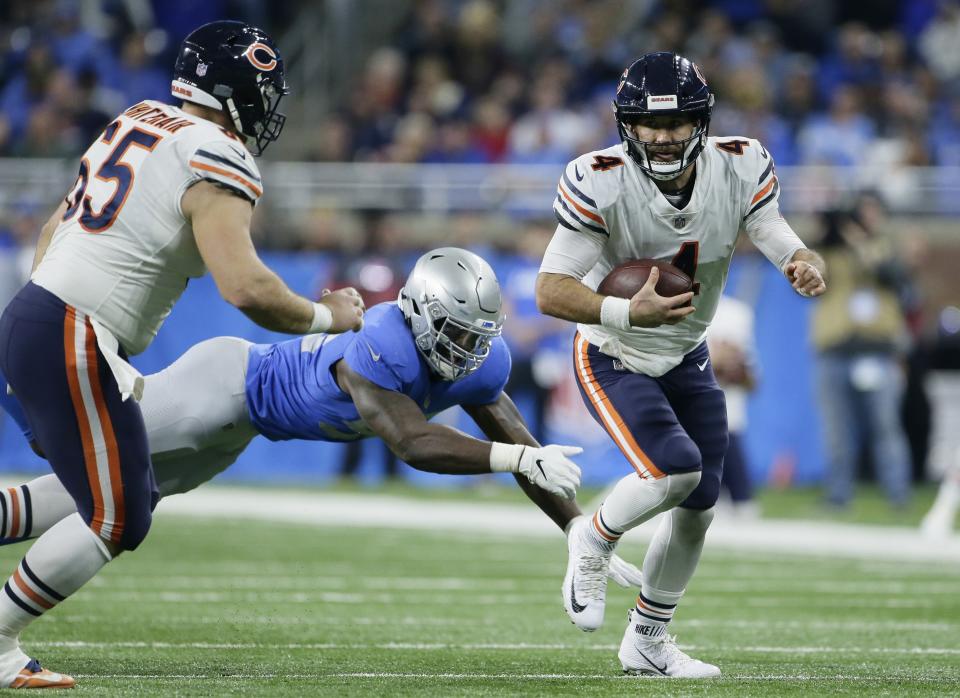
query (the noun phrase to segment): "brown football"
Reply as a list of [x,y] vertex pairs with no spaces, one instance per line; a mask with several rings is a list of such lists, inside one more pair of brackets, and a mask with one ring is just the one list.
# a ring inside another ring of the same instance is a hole
[[623,262],[612,269],[598,286],[596,293],[624,298],[632,298],[647,281],[651,268],[655,266],[659,269],[660,277],[654,290],[661,296],[672,297],[693,290],[693,282],[689,276],[671,263],[660,260],[648,259],[637,259]]

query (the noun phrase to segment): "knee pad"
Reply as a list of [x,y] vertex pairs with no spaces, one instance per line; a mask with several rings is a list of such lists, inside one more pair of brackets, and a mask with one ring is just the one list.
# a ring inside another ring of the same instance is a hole
[[712,508],[718,500],[720,489],[720,475],[716,472],[704,472],[701,477],[697,486],[690,492],[688,497],[679,506],[694,510],[707,510]]
[[123,531],[120,537],[119,546],[122,550],[127,551],[135,550],[144,539],[149,531],[152,521],[152,512],[146,511],[125,521]]
[[663,479],[667,488],[664,504],[667,508],[674,507],[689,497],[690,493],[696,489],[701,478],[701,472],[699,471],[681,473],[668,475]]
[[663,463],[672,473],[687,473],[702,470],[702,456],[698,447],[690,437],[684,434],[673,435],[664,445],[663,454]]

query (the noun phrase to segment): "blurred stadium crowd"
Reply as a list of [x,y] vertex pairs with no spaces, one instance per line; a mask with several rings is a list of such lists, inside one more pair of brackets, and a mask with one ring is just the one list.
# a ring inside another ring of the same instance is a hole
[[[653,49],[678,51],[699,62],[718,98],[713,133],[759,137],[775,155],[779,165],[806,164],[960,164],[960,3],[955,0],[880,0],[858,3],[829,0],[510,0],[421,0],[410,3],[387,44],[376,50],[347,79],[350,87],[300,151],[300,158],[325,161],[562,163],[578,153],[616,140],[609,105],[620,71],[640,54]],[[307,3],[212,0],[200,4],[183,0],[7,0],[0,7],[0,155],[63,156],[77,155],[113,113],[142,98],[167,99],[172,50],[189,29],[213,18],[236,16],[266,27],[284,46],[284,34]],[[347,3],[343,11],[363,13],[366,3]]]

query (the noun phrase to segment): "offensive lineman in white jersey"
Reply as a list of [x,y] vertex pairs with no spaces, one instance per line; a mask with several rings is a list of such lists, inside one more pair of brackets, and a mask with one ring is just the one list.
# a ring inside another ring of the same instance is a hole
[[[631,613],[618,656],[627,673],[690,678],[720,676],[719,668],[683,654],[665,629],[697,565],[718,492],[727,435],[724,398],[710,367],[704,335],[717,306],[741,228],[802,296],[815,296],[825,292],[825,267],[819,255],[806,249],[779,213],[779,186],[771,156],[758,141],[746,138],[707,138],[713,95],[694,63],[673,53],[650,53],[639,59],[624,71],[613,103],[622,144],[575,158],[564,170],[554,207],[559,225],[543,261],[537,283],[537,299],[541,312],[578,323],[574,364],[584,402],[637,471],[619,481],[593,517],[578,518],[568,529],[569,563],[562,590],[565,609],[577,627],[590,632],[602,625],[608,560],[622,534],[659,513],[666,512],[645,556],[641,592]],[[613,266],[635,257],[669,260],[695,280],[695,291],[671,298],[658,296],[654,289],[660,273],[654,268],[645,286],[631,300],[598,295],[594,290]]]
[[[76,504],[78,513],[63,519],[38,538],[0,592],[0,687],[25,688],[72,687],[73,678],[45,670],[19,648],[19,634],[30,622],[80,588],[119,552],[135,549],[146,535],[158,497],[142,415],[137,403],[143,380],[125,359],[146,349],[191,277],[199,277],[209,268],[223,297],[265,328],[291,333],[340,332],[362,326],[363,303],[353,288],[330,294],[317,304],[293,293],[255,254],[249,230],[253,207],[263,191],[260,175],[245,142],[252,141],[255,155],[279,136],[285,118],[276,111],[286,88],[282,61],[272,39],[260,30],[236,21],[203,25],[184,40],[177,60],[171,94],[185,101],[182,109],[152,101],[135,105],[113,120],[82,158],[76,185],[41,232],[31,279],[0,317],[0,369],[23,407],[39,445]],[[30,500],[12,502],[29,514]]]

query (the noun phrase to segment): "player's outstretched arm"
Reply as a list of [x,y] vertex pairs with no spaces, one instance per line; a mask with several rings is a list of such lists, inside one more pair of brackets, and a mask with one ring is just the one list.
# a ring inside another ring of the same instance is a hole
[[[463,405],[463,408],[491,440],[535,446],[539,445],[528,430],[522,416],[512,400],[506,393],[502,393],[497,401],[488,405],[474,406]],[[567,534],[573,521],[582,514],[576,501],[560,498],[532,485],[519,475],[515,475],[519,485],[530,499]],[[635,586],[640,587],[642,583],[642,572],[634,565],[624,560],[617,555],[612,555],[608,576],[621,587]]]
[[794,289],[802,296],[811,297],[822,295],[826,290],[826,280],[827,276],[825,262],[819,254],[811,250],[805,248],[796,250],[790,261],[784,268],[784,273]]
[[318,303],[314,303],[290,290],[284,282],[259,259],[251,239],[250,226],[253,208],[249,201],[209,182],[202,181],[189,188],[181,199],[181,210],[191,224],[200,254],[211,273],[223,298],[243,312],[259,325],[271,330],[295,334],[357,330],[362,326],[363,302],[356,290],[346,289],[327,295]]
[[350,394],[358,413],[372,431],[379,436],[398,457],[419,470],[447,474],[479,474],[493,472],[510,472],[522,474],[535,485],[560,496],[572,499],[580,482],[580,469],[566,456],[578,454],[581,449],[553,445],[541,448],[478,440],[450,427],[428,422],[415,402],[406,395],[382,388],[350,369],[343,360],[336,367],[337,380],[342,390]]
[[[463,405],[464,410],[490,440],[512,444],[519,444],[538,448],[540,445],[529,432],[521,414],[510,397],[502,392],[496,402],[484,405]],[[569,522],[582,513],[576,501],[559,497],[533,485],[529,480],[519,474],[515,474],[516,481],[524,492],[561,530],[565,530]]]

